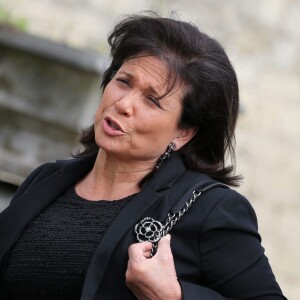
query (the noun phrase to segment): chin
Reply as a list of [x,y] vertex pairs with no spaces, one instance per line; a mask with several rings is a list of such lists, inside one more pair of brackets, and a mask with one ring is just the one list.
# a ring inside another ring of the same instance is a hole
[[111,145],[111,143],[100,142],[96,141],[96,145],[97,144],[99,148],[108,154],[124,154],[125,152],[125,151],[124,147],[120,147],[120,145]]

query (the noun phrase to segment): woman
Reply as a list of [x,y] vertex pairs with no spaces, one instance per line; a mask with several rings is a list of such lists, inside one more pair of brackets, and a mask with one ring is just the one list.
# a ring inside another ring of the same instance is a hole
[[[274,277],[260,242],[255,213],[246,199],[223,184],[237,186],[240,177],[233,175],[233,165],[225,165],[226,152],[234,159],[234,131],[238,113],[238,86],[235,73],[221,45],[190,24],[153,15],[129,17],[116,26],[108,39],[111,49],[112,62],[102,78],[103,95],[92,127],[83,132],[81,139],[84,149],[72,160],[46,164],[35,170],[18,189],[9,208],[0,215],[2,299],[196,299],[254,299],[258,300],[285,299]],[[191,198],[194,203],[176,224],[171,225],[172,242],[165,223],[169,212],[182,212]],[[195,187],[202,188],[203,195],[191,197]]]

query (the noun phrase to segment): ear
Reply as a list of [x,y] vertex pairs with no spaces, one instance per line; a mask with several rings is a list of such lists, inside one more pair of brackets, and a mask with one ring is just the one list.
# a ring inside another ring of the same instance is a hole
[[173,141],[176,146],[177,147],[173,150],[176,151],[178,150],[186,144],[194,137],[198,130],[198,128],[194,127],[190,127],[192,128],[183,129],[179,129],[178,132],[177,136],[173,139]]

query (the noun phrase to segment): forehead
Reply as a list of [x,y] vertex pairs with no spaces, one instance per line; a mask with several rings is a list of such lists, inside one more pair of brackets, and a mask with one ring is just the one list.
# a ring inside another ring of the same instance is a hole
[[132,58],[124,62],[120,69],[119,69],[118,73],[122,73],[126,74],[130,77],[144,85],[149,85],[153,88],[160,92],[167,93],[171,92],[173,89],[177,90],[181,90],[181,84],[175,82],[174,77],[168,66],[166,62],[159,58],[152,56],[144,56]]
[[124,62],[120,69],[120,71],[121,71],[127,70],[135,73],[131,74],[130,72],[130,75],[132,75],[144,77],[149,77],[153,79],[158,82],[167,81],[169,71],[167,66],[166,63],[158,58],[151,56],[147,56],[145,57],[140,57],[132,58]]

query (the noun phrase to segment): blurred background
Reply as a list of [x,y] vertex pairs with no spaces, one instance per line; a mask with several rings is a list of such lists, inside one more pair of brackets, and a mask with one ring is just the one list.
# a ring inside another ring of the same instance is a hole
[[164,16],[176,15],[180,19],[194,23],[203,31],[219,40],[225,48],[238,74],[241,94],[241,112],[237,128],[237,172],[244,174],[244,184],[237,190],[248,198],[257,212],[262,242],[277,278],[286,296],[290,299],[300,299],[300,193],[300,98],[300,0],[294,0],[177,0],[112,1],[92,0],[0,0],[0,212],[7,206],[16,188],[33,168],[45,161],[67,158],[76,147],[76,140],[80,129],[92,123],[94,112],[100,98],[100,77],[109,61],[106,38],[111,29],[125,14],[148,10],[153,10]]

